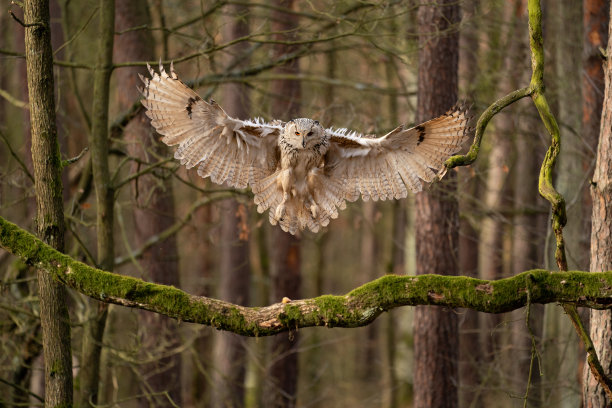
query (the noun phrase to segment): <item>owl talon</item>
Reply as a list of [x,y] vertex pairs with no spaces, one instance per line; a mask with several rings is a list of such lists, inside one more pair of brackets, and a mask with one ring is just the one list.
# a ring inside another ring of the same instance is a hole
[[281,203],[276,209],[275,214],[276,219],[280,221],[282,221],[286,213],[286,210],[285,203]]
[[312,215],[313,219],[317,219],[319,215],[319,207],[316,203],[312,203],[310,207],[310,211]]

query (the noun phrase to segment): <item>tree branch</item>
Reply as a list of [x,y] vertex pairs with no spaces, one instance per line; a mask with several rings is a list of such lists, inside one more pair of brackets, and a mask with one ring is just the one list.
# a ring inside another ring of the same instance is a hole
[[[550,202],[552,211],[552,226],[555,236],[556,246],[555,257],[559,270],[563,272],[568,270],[563,232],[563,228],[567,221],[565,202],[564,198],[553,186],[552,175],[561,147],[561,141],[559,129],[556,119],[551,111],[544,92],[544,58],[542,24],[542,13],[539,0],[528,0],[530,46],[532,66],[532,75],[530,84],[532,100],[538,111],[541,119],[551,137],[551,143],[542,164],[539,177],[539,191],[542,197]],[[588,331],[584,326],[579,315],[575,304],[563,303],[562,307],[569,317],[587,352],[587,362],[593,374],[609,398],[612,399],[612,379],[606,373],[599,360],[593,343]]]
[[93,268],[53,249],[28,232],[0,217],[0,246],[28,263],[46,271],[67,286],[99,301],[152,311],[178,320],[207,325],[246,336],[265,336],[311,326],[342,327],[357,327],[369,324],[384,312],[397,307],[411,305],[438,305],[452,308],[461,307],[489,313],[507,312],[525,306],[529,298],[530,303],[546,303],[559,302],[599,309],[612,309],[612,272],[592,273],[578,271],[568,272],[552,272],[544,270],[531,270],[510,278],[490,281],[458,276],[422,275],[417,277],[388,275],[366,284],[342,296],[325,295],[314,298],[274,304],[263,308],[239,306],[220,300],[192,295],[174,287],[146,282]]
[[492,103],[480,116],[476,126],[474,139],[469,151],[466,155],[458,155],[452,156],[446,160],[445,165],[447,169],[450,169],[459,166],[466,166],[471,164],[476,160],[480,147],[485,129],[492,118],[503,109],[513,103],[525,97],[530,96],[532,91],[530,87],[526,87],[514,91]]

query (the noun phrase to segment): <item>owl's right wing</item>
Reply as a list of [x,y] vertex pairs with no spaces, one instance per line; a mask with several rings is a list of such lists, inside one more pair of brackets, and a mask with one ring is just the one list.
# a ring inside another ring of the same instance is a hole
[[198,174],[202,177],[210,177],[214,183],[228,185],[239,188],[247,188],[273,173],[278,161],[277,140],[282,128],[282,124],[270,124],[259,120],[251,121],[232,118],[213,100],[208,103],[189,87],[179,80],[171,64],[169,76],[160,63],[159,75],[148,65],[151,78],[140,77],[145,85],[141,92],[144,97],[142,101],[152,125],[163,136],[162,141],[169,146],[178,145],[174,157],[189,169],[198,165]]
[[327,129],[330,139],[330,147],[326,157],[326,175],[331,178],[341,180],[344,192],[344,198],[350,201],[356,201],[360,196],[365,200],[371,199],[376,200],[395,199],[407,197],[407,188],[416,193],[422,190],[422,181],[431,182],[437,174],[442,175],[446,169],[443,164],[447,158],[459,151],[462,145],[469,137],[471,130],[468,125],[470,118],[465,107],[455,107],[444,114],[414,127],[408,128],[402,125],[381,137],[365,136],[344,130]]

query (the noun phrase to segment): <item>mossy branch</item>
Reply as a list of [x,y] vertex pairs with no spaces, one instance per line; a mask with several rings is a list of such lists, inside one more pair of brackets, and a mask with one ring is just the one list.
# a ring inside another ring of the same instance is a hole
[[[479,118],[473,143],[467,155],[458,155],[450,157],[444,164],[448,169],[458,166],[469,165],[476,160],[485,128],[493,116],[509,105],[526,96],[530,96],[539,113],[541,119],[551,137],[551,143],[543,161],[540,172],[538,187],[540,194],[550,202],[552,211],[552,226],[555,236],[556,244],[555,257],[559,270],[564,272],[568,270],[563,233],[563,228],[567,221],[565,202],[564,197],[553,187],[553,172],[561,146],[560,134],[558,124],[551,111],[545,95],[544,76],[544,57],[542,23],[542,12],[539,0],[528,0],[528,9],[530,49],[532,68],[532,74],[529,86],[515,91],[505,96],[488,107]],[[608,398],[612,399],[612,379],[606,375],[597,356],[591,339],[580,319],[575,303],[563,303],[563,307],[584,344],[587,352],[587,361],[595,377],[606,392]]]
[[425,275],[417,276],[404,276],[388,275],[366,284],[342,296],[325,295],[314,298],[275,304],[263,308],[245,307],[214,299],[192,295],[174,287],[146,282],[135,278],[118,275],[91,267],[55,250],[28,232],[0,217],[0,246],[28,263],[48,272],[57,280],[83,294],[100,301],[151,311],[179,320],[207,325],[246,336],[265,336],[306,327],[318,326],[335,327],[357,327],[369,324],[384,312],[397,307],[412,305],[437,305],[452,308],[461,307],[489,313],[503,313],[520,308],[529,303],[546,303],[559,302],[598,309],[612,309],[612,272],[592,273],[578,271],[557,273],[544,270],[527,271],[511,278],[490,281],[458,276]]
[[489,106],[479,117],[475,130],[475,136],[469,151],[466,155],[456,155],[447,159],[445,163],[446,168],[450,169],[459,166],[466,166],[472,164],[477,158],[481,144],[483,135],[490,120],[498,113],[506,107],[524,97],[530,96],[532,91],[530,87],[525,87],[527,88],[518,89],[499,99]]
[[[561,147],[560,133],[557,121],[551,111],[545,95],[544,74],[544,59],[542,21],[542,12],[539,0],[528,0],[528,7],[530,44],[532,68],[532,75],[530,85],[532,99],[547,130],[551,137],[551,143],[543,161],[540,172],[538,185],[540,194],[550,202],[552,211],[552,225],[556,242],[555,259],[560,271],[564,272],[568,270],[563,233],[563,228],[567,221],[565,202],[564,197],[553,187],[553,172]],[[587,362],[594,376],[602,387],[609,399],[612,399],[612,380],[604,370],[598,358],[595,348],[588,332],[584,326],[577,311],[576,305],[571,303],[562,303],[563,308],[572,322],[585,347],[587,354]]]

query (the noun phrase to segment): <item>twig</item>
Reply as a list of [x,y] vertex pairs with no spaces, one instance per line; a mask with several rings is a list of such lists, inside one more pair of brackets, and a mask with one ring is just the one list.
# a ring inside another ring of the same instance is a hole
[[82,151],[76,156],[72,158],[68,159],[62,161],[62,168],[66,167],[80,160],[85,154],[85,153],[89,151],[89,149],[88,147],[84,147]]
[[76,220],[73,216],[69,214],[65,214],[65,217],[68,222],[66,222],[66,226],[72,235],[76,240],[78,246],[80,247],[88,262],[93,265],[96,265],[96,262],[93,256],[85,244],[80,237],[76,232],[72,226],[72,223]]
[[536,338],[530,324],[531,302],[531,277],[529,274],[527,277],[527,303],[525,313],[525,324],[531,339],[531,357],[530,362],[527,382],[527,386],[523,398],[523,407],[527,408],[528,404],[528,398],[532,380],[534,363],[537,358],[539,370],[540,377],[543,375],[541,367],[541,358],[539,353],[537,349]]
[[24,172],[28,177],[31,181],[33,184],[34,182],[34,178],[32,174],[30,172],[25,164],[12,148],[6,136],[0,129],[0,136],[3,140],[9,151],[11,155],[18,163]]
[[29,109],[29,106],[27,102],[23,101],[20,100],[14,97],[8,92],[2,89],[0,89],[0,96],[4,98],[6,100],[11,104],[21,109]]
[[0,382],[26,393],[31,396],[44,403],[44,399],[40,396],[21,386],[8,381],[0,377]]
[[120,257],[115,258],[115,268],[131,261],[134,262],[144,254],[144,252],[153,246],[167,239],[171,236],[175,234],[186,225],[191,218],[192,214],[200,207],[221,200],[234,196],[233,192],[227,192],[212,196],[206,196],[201,198],[192,205],[183,218],[179,220],[163,231],[156,235],[149,238],[140,248],[132,251],[128,244],[128,254]]
[[46,24],[39,22],[30,23],[26,23],[24,22],[15,15],[12,10],[9,10],[9,13],[15,21],[25,28],[30,27],[41,27],[46,28]]
[[487,108],[479,117],[476,127],[474,139],[469,151],[466,155],[455,155],[446,160],[445,166],[449,169],[459,166],[467,166],[474,162],[477,158],[482,140],[483,135],[490,120],[498,113],[506,107],[519,100],[525,97],[530,96],[532,91],[530,87],[526,87],[512,92],[496,101]]
[[[99,10],[99,6],[95,7],[90,15],[76,33],[73,34],[71,38],[70,38],[66,41],[54,51],[53,56],[57,55],[60,51],[66,47],[71,43],[78,38],[78,37],[87,27],[92,20],[95,15],[98,11]],[[68,34],[66,30],[65,34]]]
[[[115,195],[119,195],[119,190],[125,185],[134,180],[144,175],[149,173],[156,168],[161,167],[168,163],[172,162],[175,159],[171,158],[167,158],[156,162],[149,165],[143,169],[131,174],[126,178],[115,183],[113,181],[113,187],[115,190]],[[115,177],[113,175],[113,180]]]

